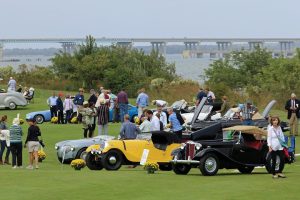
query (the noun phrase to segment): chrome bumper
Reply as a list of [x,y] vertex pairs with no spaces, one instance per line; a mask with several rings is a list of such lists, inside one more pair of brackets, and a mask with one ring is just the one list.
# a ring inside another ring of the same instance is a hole
[[170,162],[174,164],[200,164],[200,161],[194,160],[171,160]]

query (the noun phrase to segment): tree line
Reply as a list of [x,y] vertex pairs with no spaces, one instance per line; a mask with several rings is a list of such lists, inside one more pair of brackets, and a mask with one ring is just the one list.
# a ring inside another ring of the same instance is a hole
[[125,89],[130,96],[135,95],[138,89],[149,86],[151,80],[158,78],[162,78],[169,82],[176,78],[175,69],[175,64],[171,64],[167,63],[164,57],[153,51],[149,54],[145,54],[142,50],[128,48],[116,45],[97,47],[95,40],[92,36],[87,36],[85,44],[79,45],[78,49],[71,55],[67,53],[61,52],[55,55],[55,56],[52,60],[53,66],[51,67],[55,75],[63,79],[73,80],[81,83],[84,88],[92,88],[99,84],[107,88],[113,89],[116,92]]
[[[300,85],[300,50],[296,49],[296,55],[291,58],[286,58],[282,56],[277,58],[272,57],[271,52],[257,46],[254,51],[244,51],[246,50],[234,51],[223,59],[216,60],[211,64],[209,68],[204,71],[207,78],[207,84],[216,89],[218,94],[221,95],[231,94],[234,98],[238,98],[244,100],[247,98],[252,98],[258,102],[265,102],[271,99],[276,99],[281,104],[285,102],[292,92],[298,93],[298,89]],[[298,95],[300,98],[300,93]]]

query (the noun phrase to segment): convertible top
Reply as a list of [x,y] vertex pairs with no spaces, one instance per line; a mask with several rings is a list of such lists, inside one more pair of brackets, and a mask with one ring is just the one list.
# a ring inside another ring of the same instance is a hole
[[238,125],[236,126],[229,127],[227,128],[223,128],[224,131],[240,131],[244,133],[251,134],[256,134],[260,135],[267,136],[267,131],[258,127],[254,126],[246,126]]

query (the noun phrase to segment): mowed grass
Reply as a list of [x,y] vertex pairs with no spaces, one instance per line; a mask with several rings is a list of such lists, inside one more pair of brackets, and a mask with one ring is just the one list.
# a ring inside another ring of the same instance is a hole
[[[87,168],[85,168],[80,171],[76,171],[69,166],[60,164],[57,159],[54,144],[59,141],[70,139],[77,139],[82,138],[82,129],[80,124],[72,124],[62,125],[45,123],[40,126],[46,146],[45,150],[47,157],[40,165],[40,169],[34,170],[19,169],[13,170],[9,165],[0,166],[0,186],[1,190],[0,199],[73,199],[143,199],[243,199],[295,199],[299,198],[300,176],[300,165],[299,161],[290,165],[286,165],[284,171],[288,178],[284,179],[273,180],[264,168],[255,169],[253,173],[249,175],[243,175],[233,170],[220,170],[217,176],[209,177],[202,176],[199,169],[192,169],[188,175],[181,176],[175,175],[172,171],[168,172],[159,171],[154,174],[148,174],[140,166],[131,170],[124,165],[119,171],[92,171]],[[8,110],[0,110],[0,115],[8,114],[10,124],[12,119],[19,113],[24,120],[25,114],[29,112],[47,109],[46,100],[52,91],[41,90],[37,90],[36,95],[35,102],[24,108],[12,111]],[[120,128],[120,124],[111,124],[109,126],[109,133],[112,135],[117,135]],[[25,168],[28,164],[28,156],[27,149],[23,149],[23,165]],[[28,125],[26,123],[22,126],[24,131],[23,142],[27,134]],[[284,111],[275,111],[283,117],[285,117]],[[299,140],[296,145],[299,146]],[[300,153],[297,148],[297,153]]]

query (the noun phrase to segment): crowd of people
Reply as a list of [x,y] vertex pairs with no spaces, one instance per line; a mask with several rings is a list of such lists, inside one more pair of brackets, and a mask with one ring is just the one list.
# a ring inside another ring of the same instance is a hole
[[[64,95],[60,93],[53,92],[52,96],[47,99],[47,103],[51,113],[51,117],[58,117],[58,124],[65,124],[70,122],[72,113],[76,113],[76,119],[83,125],[83,134],[84,138],[88,138],[93,137],[96,126],[98,126],[98,135],[108,135],[109,114],[112,109],[112,122],[122,122],[119,134],[119,138],[124,139],[135,139],[139,133],[149,133],[155,131],[162,131],[169,128],[178,138],[179,142],[182,138],[183,127],[182,125],[183,117],[178,113],[174,112],[173,108],[169,107],[166,101],[160,100],[153,100],[152,102],[156,107],[155,111],[148,109],[149,105],[149,97],[144,88],[139,90],[136,100],[136,106],[138,110],[138,116],[135,120],[135,123],[131,122],[128,112],[128,95],[124,89],[120,91],[117,95],[112,94],[111,90],[101,87],[98,91],[91,88],[89,97],[86,101],[84,95],[84,91],[81,87],[77,94],[73,97],[69,94]],[[18,118],[13,119],[13,123],[10,126],[7,122],[7,115],[1,116],[0,127],[0,142],[1,146],[0,153],[0,164],[10,164],[9,159],[10,153],[12,156],[12,165],[13,169],[22,167],[22,140],[23,132]],[[270,124],[268,128],[268,134],[267,141],[272,161],[272,174],[273,178],[286,177],[282,172],[275,173],[276,156],[283,156],[283,147],[281,143],[284,139],[284,136],[280,126],[280,118],[274,116],[270,118]],[[37,152],[40,147],[39,139],[41,132],[33,119],[28,120],[29,125],[27,137],[25,141],[25,145],[28,149],[29,157],[29,164],[27,169],[39,168]],[[285,108],[288,113],[288,117],[291,128],[290,135],[298,136],[298,120],[300,117],[300,102],[292,92],[290,99],[286,103]],[[244,125],[253,125],[252,117],[258,112],[257,106],[256,108],[249,99],[245,103],[239,106],[236,112]],[[207,97],[206,104],[213,104],[216,98],[214,93],[208,88],[200,88],[196,100],[197,107],[203,98]],[[227,96],[223,96],[221,108],[217,112],[223,116],[232,107]],[[16,91],[16,81],[11,77],[8,84],[8,91]],[[25,88],[24,96],[30,93],[30,89]],[[4,160],[3,156],[6,149]],[[167,112],[163,111],[164,108]]]
[[[128,114],[128,96],[125,90],[121,90],[117,95],[112,94],[111,90],[100,87],[99,92],[91,88],[89,97],[86,101],[84,95],[84,91],[81,87],[78,93],[72,99],[70,94],[67,94],[64,99],[62,99],[64,95],[60,92],[57,96],[55,92],[46,100],[51,113],[51,117],[58,117],[57,124],[64,124],[70,122],[72,113],[75,113],[76,118],[83,126],[83,134],[84,138],[89,138],[94,136],[96,126],[98,126],[98,135],[108,135],[108,123],[111,119],[114,122],[122,122],[120,133],[120,138],[131,138],[139,133],[148,133],[151,131],[159,131],[168,128],[178,133],[178,137],[181,137],[180,131],[183,129],[180,123],[177,119],[178,115],[172,115],[171,109],[169,109],[169,119],[167,119],[167,114],[161,110],[167,106],[167,102],[162,100],[153,100],[152,102],[157,108],[155,112],[149,109],[149,97],[144,88],[139,90],[136,100],[136,106],[138,110],[138,117],[139,123],[132,123],[130,117]],[[113,116],[108,116],[110,112]],[[170,123],[166,124],[168,120]]]
[[[40,128],[36,124],[34,119],[27,119],[29,126],[26,139],[23,146],[22,140],[23,134],[22,123],[18,117],[12,120],[12,124],[8,124],[8,119],[7,115],[2,115],[0,123],[0,138],[1,142],[0,159],[0,166],[5,164],[9,165],[11,164],[13,169],[23,168],[23,147],[28,149],[29,157],[29,163],[26,169],[39,169],[38,158],[38,150],[40,149],[41,133]],[[5,149],[6,151],[5,156],[5,160],[2,160]],[[12,158],[10,164],[9,159],[10,153]]]

